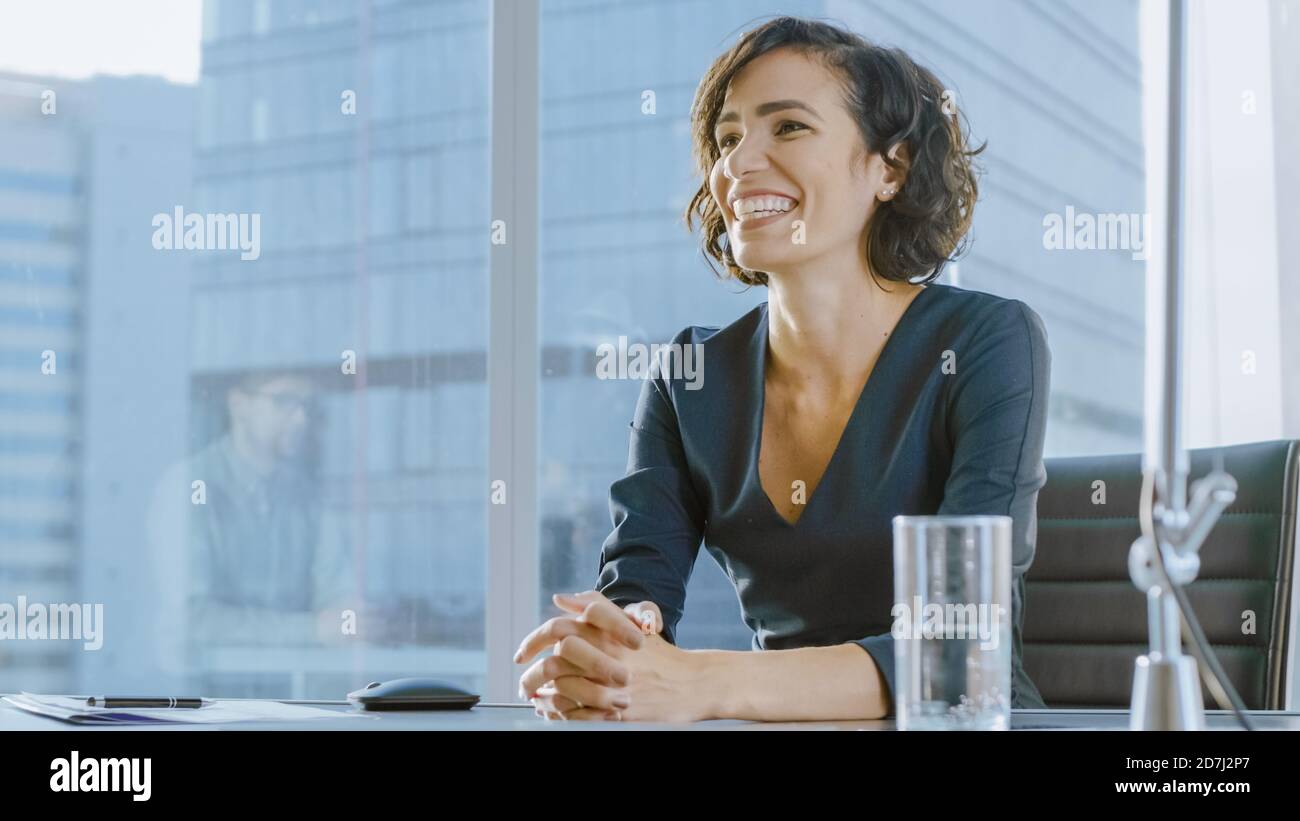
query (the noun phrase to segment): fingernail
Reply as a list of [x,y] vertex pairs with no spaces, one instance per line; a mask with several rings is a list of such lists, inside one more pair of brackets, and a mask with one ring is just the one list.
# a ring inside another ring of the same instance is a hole
[[518,663],[521,659],[521,651],[517,651],[513,657],[514,662]]
[[613,700],[613,704],[617,707],[621,709],[625,709],[629,706],[630,702],[628,698],[624,697],[617,697]]

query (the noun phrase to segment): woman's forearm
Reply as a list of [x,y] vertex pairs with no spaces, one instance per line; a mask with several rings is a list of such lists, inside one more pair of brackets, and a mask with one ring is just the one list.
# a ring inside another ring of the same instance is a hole
[[705,650],[691,652],[698,657],[708,718],[772,721],[802,721],[882,718],[888,711],[888,692],[886,683],[872,657],[862,647],[852,644],[783,650],[747,651]]

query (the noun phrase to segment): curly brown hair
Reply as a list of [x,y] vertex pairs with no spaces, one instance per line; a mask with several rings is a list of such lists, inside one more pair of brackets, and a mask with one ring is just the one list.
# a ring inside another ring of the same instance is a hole
[[[873,274],[890,281],[930,282],[940,275],[944,266],[964,252],[978,194],[977,168],[971,159],[987,146],[970,149],[963,114],[951,103],[951,95],[931,71],[917,64],[903,50],[875,45],[859,35],[823,22],[783,15],[743,34],[732,48],[717,58],[702,78],[691,108],[693,155],[703,181],[683,215],[688,229],[693,231],[698,217],[702,231],[701,247],[710,266],[721,277],[731,276],[748,285],[767,285],[767,274],[740,268],[731,253],[723,215],[709,188],[709,174],[721,154],[712,135],[731,81],[751,60],[783,46],[818,59],[842,81],[845,107],[858,125],[865,147],[894,169],[907,168],[906,182],[895,197],[879,206],[866,230],[866,253]],[[907,148],[910,164],[889,155],[899,143]],[[714,267],[715,260],[725,267],[727,274]]]

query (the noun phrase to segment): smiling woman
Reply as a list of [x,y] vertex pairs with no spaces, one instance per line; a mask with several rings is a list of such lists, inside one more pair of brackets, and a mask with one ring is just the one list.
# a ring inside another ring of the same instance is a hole
[[[1011,705],[1042,706],[1041,697],[1021,667],[1024,574],[1033,559],[1036,497],[1046,478],[1042,462],[1050,363],[1045,331],[1037,314],[1021,302],[932,282],[956,253],[970,226],[977,188],[961,120],[935,77],[898,50],[885,50],[827,24],[784,16],[751,31],[713,64],[699,86],[692,112],[696,160],[703,180],[686,215],[701,222],[704,251],[737,281],[768,288],[768,300],[724,328],[689,326],[672,341],[709,359],[708,377],[691,386],[670,373],[646,379],[634,414],[627,473],[609,489],[614,529],[604,543],[596,589],[556,601],[568,614],[545,623],[526,638],[515,661],[525,663],[548,646],[557,651],[526,670],[520,687],[549,718],[689,721],[710,718],[805,720],[882,717],[893,709],[894,659],[891,519],[896,515],[993,514],[1013,517]],[[756,652],[678,649],[675,634],[701,542],[734,583]],[[655,613],[655,631],[643,639],[632,627],[646,610]]]
[[[979,185],[970,160],[984,148],[969,149],[952,96],[931,72],[899,50],[873,46],[853,34],[828,25],[784,17],[751,32],[713,64],[700,83],[692,115],[696,166],[707,182],[698,189],[685,214],[689,226],[699,219],[705,254],[723,264],[730,275],[747,284],[767,284],[767,275],[755,259],[742,262],[736,258],[750,230],[776,221],[744,219],[744,213],[757,207],[773,207],[773,202],[738,200],[742,197],[774,196],[785,203],[774,206],[809,225],[813,220],[812,203],[801,203],[792,192],[762,189],[719,191],[727,178],[724,162],[733,167],[741,160],[733,156],[742,144],[767,143],[776,153],[819,163],[822,173],[909,178],[907,187],[889,185],[879,200],[890,205],[868,223],[865,245],[873,274],[887,280],[937,279],[970,227]],[[820,202],[822,237],[813,239],[813,246],[840,242],[844,231],[854,232],[873,204],[870,196],[864,200]],[[773,96],[782,85],[807,89],[805,97],[761,101],[748,113],[729,105],[745,82]],[[848,149],[847,162],[839,168],[822,165],[828,156],[845,156],[844,150],[815,156],[798,148],[782,148],[812,136],[824,150],[826,140],[837,141],[835,149]],[[746,229],[732,242],[728,229],[733,218]]]

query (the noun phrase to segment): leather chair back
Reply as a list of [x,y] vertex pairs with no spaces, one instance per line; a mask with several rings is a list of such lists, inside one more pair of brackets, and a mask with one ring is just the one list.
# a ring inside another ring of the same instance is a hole
[[[1131,696],[1135,658],[1148,650],[1146,599],[1131,582],[1127,563],[1131,545],[1139,535],[1138,506],[1141,484],[1140,454],[1046,459],[1048,479],[1038,498],[1038,529],[1035,561],[1026,574],[1023,665],[1049,707],[1128,708]],[[1190,483],[1213,469],[1216,452],[1238,484],[1237,497],[1218,522],[1200,551],[1201,564],[1197,579],[1188,587],[1188,598],[1224,670],[1249,709],[1284,709],[1286,700],[1297,512],[1297,484],[1300,471],[1300,441],[1282,440],[1190,451]],[[1207,708],[1217,708],[1205,688]]]

